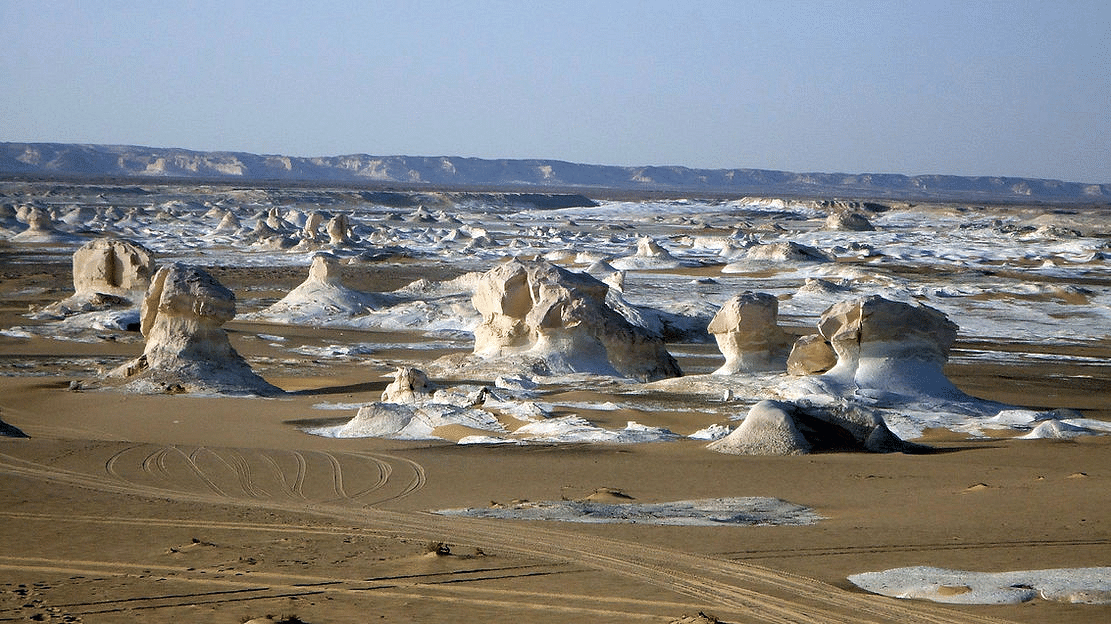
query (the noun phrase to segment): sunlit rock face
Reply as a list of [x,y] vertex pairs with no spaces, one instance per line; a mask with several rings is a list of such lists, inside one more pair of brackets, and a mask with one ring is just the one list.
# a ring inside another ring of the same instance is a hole
[[232,347],[222,326],[235,316],[235,298],[233,293],[201,268],[176,263],[161,267],[153,278],[142,305],[140,328],[146,340],[144,352],[140,358],[115,370],[114,375],[133,379],[135,388],[144,391],[170,391],[265,394],[276,394],[282,392],[254,373],[246,362]]
[[330,244],[334,246],[344,246],[349,245],[353,242],[350,237],[350,225],[347,216],[343,214],[338,214],[333,217],[326,223],[325,228],[329,238]]
[[709,444],[709,449],[728,454],[781,455],[805,454],[818,451],[911,452],[926,448],[915,444],[905,442],[892,433],[878,414],[859,407],[817,407],[780,401],[766,400],[756,404],[750,409],[743,422],[730,434]]
[[708,330],[716,340],[720,351],[727,360],[714,374],[725,375],[746,371],[759,371],[780,369],[784,367],[790,340],[789,336],[778,326],[778,301],[775,296],[764,293],[747,292],[727,300],[708,325]]
[[652,380],[681,375],[675,360],[666,350],[661,339],[651,336],[642,328],[633,325],[606,304],[607,285],[590,275],[571,272],[543,261],[527,262],[514,260],[496,267],[484,274],[473,293],[472,302],[484,320],[475,330],[475,355],[490,358],[512,355],[530,355],[544,360],[554,371],[610,374],[644,380]]
[[828,378],[846,385],[907,395],[916,395],[958,399],[966,397],[947,379],[942,370],[957,334],[957,326],[941,312],[927,306],[891,301],[877,295],[834,304],[823,313],[819,322],[820,333],[829,342],[837,356],[837,364],[825,374]]
[[154,260],[152,252],[142,245],[130,241],[113,238],[98,238],[85,244],[75,252],[72,259],[74,288],[76,294],[93,293],[101,293],[134,298],[147,290],[154,270]]

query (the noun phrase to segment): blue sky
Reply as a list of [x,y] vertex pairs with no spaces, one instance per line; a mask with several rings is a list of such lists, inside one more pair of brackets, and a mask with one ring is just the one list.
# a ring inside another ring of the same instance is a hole
[[111,2],[0,0],[0,140],[128,144],[312,156],[356,153],[558,159],[599,164],[766,168],[799,171],[1024,176],[1111,184],[1111,4],[1105,0],[1068,2],[898,1],[547,2]]

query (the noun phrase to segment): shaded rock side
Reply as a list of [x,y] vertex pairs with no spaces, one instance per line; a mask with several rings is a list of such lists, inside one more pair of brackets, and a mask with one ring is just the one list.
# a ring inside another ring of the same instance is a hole
[[926,447],[904,441],[890,431],[878,413],[856,407],[827,407],[807,406],[783,401],[765,400],[754,405],[740,425],[728,435],[707,445],[709,449],[728,454],[787,455],[826,451],[891,452],[922,452]]
[[590,275],[568,271],[543,261],[527,262],[513,260],[490,270],[481,278],[471,301],[484,319],[475,331],[475,355],[491,358],[517,354],[536,356],[547,362],[556,371],[621,375],[645,381],[677,376],[681,373],[676,361],[666,350],[662,340],[629,322],[606,304],[607,285]]
[[810,334],[797,339],[793,345],[787,360],[787,373],[793,375],[809,375],[823,373],[834,367],[837,362],[837,355],[827,340],[820,334]]

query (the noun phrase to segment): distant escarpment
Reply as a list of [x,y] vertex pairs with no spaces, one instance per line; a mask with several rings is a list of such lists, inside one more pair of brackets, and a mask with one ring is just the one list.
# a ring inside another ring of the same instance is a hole
[[805,196],[850,196],[900,199],[1038,202],[1042,201],[1103,203],[1111,200],[1111,185],[1009,177],[974,177],[943,175],[800,173],[755,169],[695,169],[678,166],[619,166],[580,164],[553,160],[446,157],[353,155],[320,157],[299,157],[231,152],[204,152],[173,148],[12,142],[0,144],[0,175],[19,175],[227,179],[317,183],[367,183],[449,187],[499,187],[523,189],[596,189],[688,193],[767,194]]

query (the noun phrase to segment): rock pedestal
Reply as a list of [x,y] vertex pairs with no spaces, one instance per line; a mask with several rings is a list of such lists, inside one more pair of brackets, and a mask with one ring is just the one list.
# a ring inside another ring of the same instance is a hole
[[958,329],[941,311],[925,306],[892,301],[876,296],[834,304],[822,314],[819,326],[820,333],[831,345],[837,356],[837,364],[825,374],[830,378],[848,385],[908,395],[923,395],[959,399],[965,397],[942,372]]
[[233,293],[200,268],[176,263],[161,267],[153,278],[142,305],[140,328],[147,342],[140,358],[114,371],[114,375],[131,379],[139,390],[231,393],[272,395],[282,392],[257,376],[231,345],[222,325],[235,316],[235,298]]
[[706,328],[715,337],[719,349],[726,359],[725,364],[713,373],[719,375],[726,375],[746,371],[763,371],[783,368],[791,338],[777,325],[778,315],[778,300],[772,294],[747,292],[727,300]]

